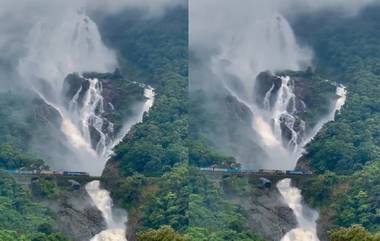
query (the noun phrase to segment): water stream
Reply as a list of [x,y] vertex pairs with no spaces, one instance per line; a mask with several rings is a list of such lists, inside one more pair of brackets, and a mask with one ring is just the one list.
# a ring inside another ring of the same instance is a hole
[[[304,204],[302,198],[301,191],[295,187],[292,187],[290,179],[284,179],[277,184],[277,187],[284,200],[288,206],[292,209],[297,221],[297,227],[288,232],[280,241],[319,241],[317,234],[317,225],[318,213],[314,210],[311,209]],[[329,114],[320,120],[319,122],[309,135],[303,142],[296,152],[297,153],[296,157],[294,161],[294,165],[296,165],[296,162],[301,155],[304,150],[304,146],[311,141],[314,137],[319,131],[326,123],[334,120],[336,112],[340,110],[345,103],[346,97],[347,92],[344,86],[338,84],[336,91],[338,98]]]
[[113,212],[113,204],[112,200],[108,191],[100,188],[100,181],[94,181],[86,184],[86,190],[89,195],[95,204],[98,210],[100,210],[108,228],[95,236],[89,241],[126,241],[126,230],[127,214],[122,212],[118,214],[117,218]]
[[[87,184],[86,189],[96,207],[101,211],[102,215],[105,220],[107,225],[107,229],[94,236],[90,241],[126,241],[126,230],[127,214],[124,210],[119,210],[118,217],[114,217],[112,200],[108,191],[100,188],[100,184],[99,181],[94,181]],[[149,86],[145,86],[144,95],[146,99],[144,104],[140,112],[132,118],[125,122],[117,138],[113,139],[112,145],[109,145],[107,152],[109,155],[105,157],[107,161],[112,153],[112,149],[121,142],[124,137],[129,131],[133,125],[142,121],[144,113],[148,112],[153,105],[154,101],[155,93],[153,88]]]
[[[129,116],[118,133],[114,133],[113,124],[104,117],[105,104],[110,104],[113,110],[112,103],[104,103],[102,82],[95,78],[86,78],[81,75],[86,72],[112,73],[118,65],[115,53],[104,45],[97,26],[91,18],[85,14],[85,0],[63,10],[60,14],[40,19],[31,29],[25,43],[26,54],[19,61],[17,68],[19,75],[25,82],[45,103],[59,114],[61,121],[60,130],[64,136],[62,141],[70,153],[59,153],[55,155],[59,162],[50,164],[55,169],[82,171],[88,172],[92,175],[100,175],[115,146],[119,144],[133,125],[142,121],[145,112],[149,111],[153,104],[155,95],[153,88],[138,83],[144,90],[145,100],[133,116]],[[92,238],[92,241],[125,241],[127,214],[122,212],[121,217],[114,217],[112,210],[112,201],[108,192],[100,188],[100,182],[91,182],[85,188],[96,206],[101,212],[107,224],[107,229]],[[64,92],[65,78],[72,73],[78,74],[82,83],[73,96],[68,100]],[[85,92],[83,86],[87,85]]]

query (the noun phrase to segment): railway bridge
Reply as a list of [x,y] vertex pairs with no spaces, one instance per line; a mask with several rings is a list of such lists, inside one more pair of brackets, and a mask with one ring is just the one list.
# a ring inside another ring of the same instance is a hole
[[[248,178],[250,182],[255,183],[276,183],[280,180],[290,178],[293,182],[298,183],[306,179],[313,177],[314,175],[310,173],[299,171],[266,170],[242,170],[239,168],[229,168],[225,169],[219,168],[199,168],[199,171],[203,174],[208,176],[221,178],[232,177]],[[12,173],[12,175],[18,184],[25,185],[29,185],[38,180],[43,179],[47,180],[54,181],[57,185],[62,186],[72,185],[74,183],[77,185],[84,185],[89,182],[96,180],[98,180],[107,185],[114,183],[120,180],[120,177],[89,176],[88,174],[84,175],[55,175],[39,173],[30,174],[20,173]]]
[[27,186],[31,184],[35,181],[42,179],[51,181],[55,182],[58,186],[64,186],[71,185],[75,183],[81,185],[81,186],[86,184],[92,181],[98,180],[104,183],[108,183],[117,181],[119,178],[106,177],[96,176],[72,176],[54,175],[32,174],[33,175],[17,174],[12,174],[13,178],[15,179],[18,184],[22,185]]
[[291,179],[294,184],[298,185],[310,178],[316,176],[310,172],[296,171],[269,170],[252,170],[228,169],[219,169],[205,168],[201,168],[200,171],[206,175],[221,178],[233,177],[248,178],[249,182],[258,184],[267,187],[271,187],[273,183],[276,183],[284,179]]

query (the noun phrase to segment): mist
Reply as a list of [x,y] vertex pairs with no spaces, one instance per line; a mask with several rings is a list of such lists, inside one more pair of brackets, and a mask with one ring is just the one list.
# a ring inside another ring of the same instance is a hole
[[[334,1],[290,0],[251,1],[247,0],[226,1],[214,0],[192,0],[190,4],[189,42],[190,46],[190,97],[207,99],[208,103],[203,102],[204,112],[211,113],[219,113],[226,122],[218,128],[226,130],[227,136],[216,135],[216,128],[206,130],[202,130],[208,138],[210,144],[220,150],[228,150],[226,154],[234,156],[246,168],[258,168],[263,167],[275,169],[294,168],[296,157],[283,148],[277,134],[270,130],[276,115],[260,108],[256,103],[256,77],[265,70],[274,74],[279,71],[290,70],[305,70],[313,65],[313,49],[298,40],[293,31],[290,21],[300,15],[311,14],[317,11],[334,11],[338,14],[349,17],[355,16],[361,9],[379,0],[350,1],[338,0]],[[217,103],[224,100],[220,95],[233,97],[235,103],[247,107],[245,111],[247,115],[251,115],[251,123],[243,126],[239,123],[231,121],[231,116],[236,115],[236,109],[229,110],[229,113],[223,115],[225,103]],[[231,133],[243,133],[239,139],[250,141],[237,141],[233,138]],[[243,156],[238,150],[242,149],[246,151]],[[250,160],[242,157],[251,155]],[[249,124],[252,131],[246,131]],[[252,148],[252,142],[257,144]]]
[[[119,13],[128,10],[138,10],[147,18],[157,18],[163,16],[168,9],[184,4],[181,0],[138,1],[134,0],[123,1],[119,0],[108,1],[102,0],[69,0],[65,1],[55,0],[37,0],[33,1],[25,0],[16,1],[8,0],[0,0],[0,74],[0,84],[1,92],[13,91],[19,93],[19,98],[31,103],[38,112],[33,115],[38,115],[43,121],[34,126],[32,139],[28,146],[31,152],[39,158],[44,158],[53,169],[87,171],[93,174],[100,174],[108,157],[110,151],[104,151],[109,142],[115,143],[116,140],[105,140],[107,133],[102,133],[104,126],[109,123],[99,115],[98,111],[103,109],[103,101],[101,85],[97,79],[90,80],[90,88],[84,97],[84,106],[79,106],[74,97],[69,106],[63,95],[65,78],[72,73],[96,72],[101,73],[113,73],[118,66],[116,51],[105,45],[97,25],[95,18]],[[98,131],[101,138],[95,149],[93,146],[89,123]],[[141,115],[140,110],[134,110],[136,116],[126,117],[127,127],[133,125],[132,120],[139,121]],[[25,107],[26,118],[18,120],[27,122],[29,116],[34,114]],[[120,133],[115,133],[117,140],[121,139]],[[97,153],[100,144],[101,154]],[[144,103],[140,103],[141,108],[145,107]],[[147,100],[152,103],[152,97]],[[114,144],[109,143],[110,149]],[[49,113],[51,116],[42,116]]]

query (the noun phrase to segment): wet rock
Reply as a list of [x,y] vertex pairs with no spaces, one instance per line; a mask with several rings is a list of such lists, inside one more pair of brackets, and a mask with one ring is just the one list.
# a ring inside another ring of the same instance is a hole
[[269,72],[262,72],[257,76],[256,80],[255,87],[254,86],[255,92],[256,104],[261,107],[264,107],[264,101],[266,93],[273,87],[269,101],[270,102],[270,106],[273,107],[273,105],[276,99],[276,95],[278,91],[282,84],[282,79],[277,76],[273,75]]
[[259,234],[269,241],[279,241],[283,236],[297,225],[296,219],[291,209],[282,201],[282,197],[275,187],[270,189],[262,190],[255,189],[250,195],[237,196],[235,195],[230,195],[230,198],[233,202],[241,207],[248,218],[248,222],[247,225],[250,230]]
[[59,198],[52,200],[45,200],[40,202],[49,208],[55,217],[55,221],[60,232],[61,232],[74,241],[89,241],[94,236],[106,228],[106,224],[100,211],[95,206],[85,190],[83,186],[81,189],[74,191],[66,192]]
[[81,106],[82,108],[84,98],[86,93],[88,90],[90,86],[90,84],[89,80],[84,78],[80,76],[76,73],[72,73],[74,74],[70,74],[65,78],[63,86],[63,95],[65,98],[65,102],[68,106],[69,104],[73,99],[76,94],[80,91],[77,97],[77,102],[80,108]]

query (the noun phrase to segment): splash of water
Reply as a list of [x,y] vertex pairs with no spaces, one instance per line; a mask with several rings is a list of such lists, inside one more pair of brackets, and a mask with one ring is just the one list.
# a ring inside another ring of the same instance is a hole
[[319,241],[318,236],[317,238],[316,222],[318,218],[318,213],[315,211],[308,208],[302,204],[302,196],[300,190],[294,187],[291,187],[291,179],[285,179],[276,184],[281,194],[285,201],[292,210],[297,220],[298,228],[292,230],[285,235],[280,241]]
[[107,229],[93,237],[90,241],[127,241],[126,236],[126,228],[125,230],[127,219],[127,215],[125,212],[121,214],[119,212],[119,217],[115,216],[112,210],[113,204],[112,200],[108,191],[100,188],[100,181],[94,181],[86,184],[86,190],[96,206],[98,210],[100,210],[105,221],[107,225]]

